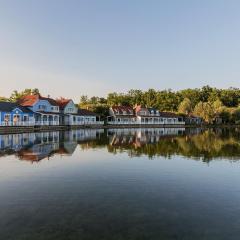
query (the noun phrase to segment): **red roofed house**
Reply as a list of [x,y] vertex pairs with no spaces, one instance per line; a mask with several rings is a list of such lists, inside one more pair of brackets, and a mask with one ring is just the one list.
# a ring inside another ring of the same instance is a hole
[[60,116],[60,125],[74,125],[75,123],[75,114],[77,114],[78,110],[78,109],[75,105],[73,101],[74,100],[69,99],[61,98],[60,99],[56,99],[56,101],[59,107],[61,115]]
[[27,108],[34,112],[35,121],[35,125],[59,125],[59,115],[60,117],[59,107],[56,101],[53,99],[49,97],[43,97],[39,94],[34,94],[36,95],[27,95],[22,97],[18,102],[19,105]]
[[85,109],[80,109],[74,104],[73,100],[69,99],[62,98],[58,99],[56,101],[60,109],[61,114],[60,119],[60,124],[63,125],[103,125],[103,122],[99,121],[98,122],[97,116],[96,114],[92,112]]
[[171,112],[161,112],[157,110],[154,108],[149,108],[143,107],[139,105],[135,107],[136,116],[137,118],[137,122],[140,124],[149,124],[168,125],[184,125],[185,123],[182,116],[181,118],[181,116]]
[[112,106],[109,110],[110,117],[109,115],[108,119],[108,123],[111,124],[136,124],[136,119],[134,111],[132,107],[128,106]]

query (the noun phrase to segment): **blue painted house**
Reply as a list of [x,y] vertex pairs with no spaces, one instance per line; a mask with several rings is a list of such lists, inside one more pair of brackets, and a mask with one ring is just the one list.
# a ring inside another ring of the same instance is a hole
[[0,102],[0,126],[33,126],[35,125],[34,112],[29,109],[19,105],[17,103],[7,102]]
[[35,94],[37,95],[28,95],[21,98],[18,102],[19,105],[23,107],[27,108],[33,112],[34,112],[35,121],[35,125],[59,125],[60,114],[59,107],[57,103],[54,99],[43,97],[39,94]]

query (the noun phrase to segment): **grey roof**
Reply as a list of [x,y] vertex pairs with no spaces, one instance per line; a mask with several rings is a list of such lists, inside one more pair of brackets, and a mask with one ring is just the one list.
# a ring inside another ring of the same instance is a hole
[[93,112],[85,109],[78,109],[78,115],[92,116],[96,116],[97,115]]
[[17,108],[21,110],[22,112],[27,113],[34,113],[31,110],[26,107],[21,106],[16,103],[10,102],[4,102],[0,101],[0,112],[10,112]]
[[93,112],[85,109],[78,109],[78,112],[76,113],[69,113],[69,115],[73,115],[84,116],[96,116],[98,115]]

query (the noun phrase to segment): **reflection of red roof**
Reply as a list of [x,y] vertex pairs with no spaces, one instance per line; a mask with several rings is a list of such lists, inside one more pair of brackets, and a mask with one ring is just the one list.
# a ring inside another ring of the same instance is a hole
[[34,94],[36,95],[27,95],[22,97],[18,102],[19,105],[29,107],[33,106],[38,100],[47,100],[50,104],[54,106],[58,106],[57,102],[53,99],[51,98],[43,97],[39,94]]
[[33,152],[34,151],[28,150],[20,150],[18,153],[18,155],[21,160],[30,161],[32,162],[39,161],[45,157],[40,157],[38,154]]
[[61,99],[56,99],[56,103],[57,103],[61,110],[63,110],[67,104],[71,101],[71,99],[59,98]]

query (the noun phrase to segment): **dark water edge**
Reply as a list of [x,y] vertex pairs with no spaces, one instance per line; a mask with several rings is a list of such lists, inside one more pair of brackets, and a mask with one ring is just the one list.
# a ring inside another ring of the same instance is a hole
[[239,239],[240,233],[240,189],[239,185],[240,129],[236,128],[232,129],[223,128],[213,129],[169,129],[111,129],[107,130],[85,129],[62,132],[52,132],[0,135],[0,239],[20,240],[37,239],[51,240],[56,239],[86,239],[203,239]]

